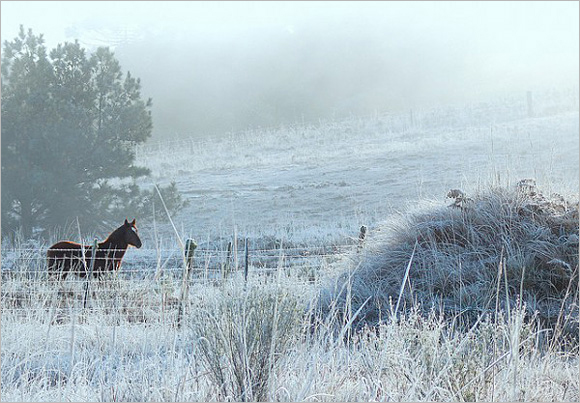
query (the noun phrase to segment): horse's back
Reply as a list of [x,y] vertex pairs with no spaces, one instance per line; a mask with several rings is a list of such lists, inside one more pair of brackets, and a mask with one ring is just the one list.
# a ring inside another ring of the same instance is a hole
[[83,245],[69,241],[59,241],[47,249],[47,260],[49,273],[54,274],[60,273],[62,275],[72,269],[72,266],[76,266],[82,256]]
[[66,241],[61,241],[54,244],[48,248],[47,253],[47,258],[49,259],[77,256],[81,256],[83,247],[82,245],[74,242]]
[[48,252],[54,253],[60,251],[76,250],[80,250],[82,249],[82,245],[81,244],[69,241],[61,241],[54,244],[48,248]]

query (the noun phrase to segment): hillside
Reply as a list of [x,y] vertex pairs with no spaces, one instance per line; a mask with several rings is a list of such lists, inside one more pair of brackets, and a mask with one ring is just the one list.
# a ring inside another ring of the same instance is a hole
[[[560,192],[577,193],[579,177],[578,112],[570,109],[575,101],[566,101],[564,108],[548,97],[537,117],[528,117],[523,103],[505,101],[474,106],[449,107],[403,114],[388,114],[326,122],[313,126],[295,126],[235,133],[228,138],[150,144],[138,150],[138,162],[151,168],[153,175],[141,184],[177,182],[178,187],[191,202],[187,209],[174,218],[180,233],[202,241],[222,236],[231,237],[235,228],[240,236],[268,236],[284,239],[291,243],[319,243],[340,242],[349,237],[356,237],[361,224],[370,225],[420,199],[436,199],[444,202],[448,189],[460,187],[468,191],[474,191],[490,182],[507,185],[523,178],[535,178],[540,187],[550,193],[551,185]],[[168,225],[156,224],[162,238],[171,244],[174,231]],[[141,221],[141,226],[151,229],[151,223]]]

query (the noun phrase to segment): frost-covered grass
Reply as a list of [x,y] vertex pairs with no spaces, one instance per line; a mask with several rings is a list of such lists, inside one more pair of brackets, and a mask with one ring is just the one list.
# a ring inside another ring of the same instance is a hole
[[328,312],[335,305],[346,306],[346,300],[353,300],[349,311],[361,310],[354,321],[360,326],[376,323],[388,317],[393,306],[400,308],[419,302],[427,309],[433,306],[443,311],[449,316],[460,316],[468,325],[477,320],[479,314],[507,310],[525,304],[542,326],[561,337],[565,334],[578,342],[578,245],[579,235],[578,196],[568,200],[557,194],[546,194],[530,180],[524,180],[511,187],[492,187],[470,197],[458,189],[450,191],[453,203],[432,203],[389,219],[373,227],[361,253],[352,254],[344,272],[322,292],[321,309]]
[[[560,192],[577,192],[578,174],[578,107],[567,110],[557,110],[531,118],[526,115],[525,95],[520,104],[500,102],[480,108],[470,106],[414,111],[412,123],[408,113],[378,115],[368,118],[353,118],[310,125],[297,125],[236,133],[224,138],[195,139],[148,145],[138,151],[138,163],[150,167],[153,176],[140,182],[146,187],[155,182],[165,184],[174,181],[191,205],[174,218],[179,231],[198,240],[232,235],[236,229],[239,237],[269,236],[291,242],[328,243],[357,235],[361,224],[370,225],[393,213],[405,210],[410,202],[426,198],[443,198],[450,188],[460,187],[465,190],[473,190],[492,181],[534,177],[544,190],[553,185]],[[162,241],[174,242],[171,226],[156,222]],[[152,223],[143,219],[139,221],[142,232],[152,232]],[[157,205],[158,218],[165,215]]]
[[[331,300],[323,317],[316,316],[321,288],[372,255],[373,248],[385,246],[383,240],[372,237],[378,223],[396,211],[406,216],[408,203],[432,197],[447,215],[461,215],[460,211],[441,206],[449,189],[460,187],[472,196],[489,185],[489,177],[497,184],[535,176],[542,190],[578,193],[578,118],[576,93],[572,110],[556,110],[535,118],[526,117],[525,105],[508,103],[487,108],[414,111],[413,122],[407,114],[238,133],[226,139],[160,145],[139,151],[139,163],[152,168],[154,182],[175,181],[192,204],[173,219],[182,238],[193,237],[201,244],[181,326],[177,325],[181,289],[178,246],[171,226],[138,218],[144,249],[128,251],[122,275],[91,285],[87,308],[83,307],[86,283],[69,280],[59,285],[47,281],[39,250],[10,252],[3,243],[2,257],[0,390],[2,401],[239,401],[243,400],[324,401],[579,401],[579,346],[547,341],[547,329],[534,319],[533,305],[500,299],[491,316],[478,311],[468,327],[453,314],[430,310],[428,298],[415,306],[411,297],[401,315],[378,315],[385,319],[375,327],[364,327],[362,302],[391,279],[397,296],[406,266],[398,265],[395,277],[378,271],[372,288],[345,285],[345,293]],[[277,249],[283,244],[288,250],[284,260],[275,252],[264,265],[285,267],[268,275],[258,274],[256,258],[247,284],[240,269],[227,278],[203,274],[219,268],[225,246],[235,237],[249,238],[253,249]],[[354,245],[361,224],[369,225],[370,235],[364,250],[319,262],[311,256],[306,270],[289,250],[295,246]],[[433,286],[452,292],[456,272],[440,270]],[[477,289],[456,288],[465,301],[478,301]],[[425,235],[435,237],[436,223],[423,220]],[[400,239],[422,232],[403,224]],[[396,258],[383,250],[373,261]],[[490,280],[494,294],[505,283]],[[429,263],[428,248],[416,254]],[[532,252],[540,250],[541,242],[526,247]],[[516,271],[508,283],[521,284]],[[404,250],[399,260],[407,262],[410,250]],[[444,255],[451,260],[453,245],[447,247]],[[466,262],[472,262],[473,251],[467,251]],[[128,276],[127,269],[142,274]]]
[[[180,276],[147,266],[156,262],[133,261],[132,269],[142,266],[143,277],[125,273],[91,284],[87,309],[83,307],[85,281],[70,279],[62,283],[49,282],[38,267],[26,266],[37,260],[16,260],[17,269],[4,273],[1,300],[1,393],[4,401],[499,401],[577,401],[580,397],[578,345],[553,335],[529,305],[512,298],[505,304],[501,279],[492,290],[501,292],[499,303],[489,309],[494,314],[481,310],[467,323],[455,312],[429,308],[435,296],[417,285],[417,280],[427,282],[415,268],[410,275],[418,302],[406,301],[404,312],[395,315],[393,305],[383,306],[382,322],[361,326],[360,318],[369,317],[359,302],[394,278],[398,288],[404,275],[393,259],[397,257],[388,233],[376,240],[371,234],[361,249],[353,245],[350,254],[339,256],[307,273],[284,263],[293,256],[278,255],[278,270],[268,275],[252,269],[247,283],[240,268],[221,281],[201,275],[191,284],[181,326],[177,326],[181,286]],[[402,217],[408,225],[394,224],[400,238],[413,237],[426,249],[414,256],[426,263],[438,254],[452,257],[451,249],[467,268],[482,260],[469,258],[490,252],[489,245],[466,238],[459,241],[472,246],[463,254],[452,241],[466,229],[451,219],[461,217],[464,226],[486,216],[490,227],[510,224],[515,235],[517,218],[510,213],[510,199],[523,211],[524,232],[548,236],[533,226],[560,225],[571,232],[555,238],[564,254],[577,243],[577,205],[557,199],[537,199],[498,191],[482,198],[458,199],[459,207],[447,207]],[[376,275],[373,284],[341,282],[345,292],[334,297],[321,317],[318,310],[321,285],[334,281],[341,272],[352,270],[355,259],[372,259],[360,268]],[[526,292],[549,292],[540,272],[526,283]],[[456,282],[459,274],[449,269],[445,277],[438,271],[431,276],[433,288],[442,280]],[[475,301],[487,298],[487,293],[472,287],[459,295]],[[493,239],[502,232],[494,228],[471,235]],[[506,257],[519,246],[515,241],[503,237]],[[520,283],[515,268],[507,264],[504,270],[510,281]],[[545,256],[541,255],[534,270],[551,270]],[[577,298],[552,294],[577,310]],[[533,257],[540,244],[536,243],[523,252]],[[391,265],[375,271],[377,261]],[[494,216],[486,209],[503,206]],[[451,299],[455,288],[443,288]],[[447,217],[449,226],[435,218]],[[557,266],[556,276],[566,268]],[[482,210],[468,213],[467,208]],[[381,295],[375,295],[375,306]]]
[[28,291],[33,295],[23,305],[32,309],[28,313],[2,308],[1,392],[3,401],[251,401],[255,400],[284,401],[577,401],[579,397],[579,365],[577,352],[543,344],[542,331],[524,320],[525,312],[514,308],[507,317],[484,318],[473,328],[460,331],[450,319],[433,312],[426,315],[414,309],[397,320],[387,321],[377,328],[349,333],[342,316],[331,317],[313,328],[309,310],[316,291],[296,277],[280,275],[267,280],[255,277],[245,285],[240,275],[218,285],[202,284],[192,286],[189,304],[181,328],[175,326],[175,307],[164,306],[172,315],[161,315],[162,302],[145,309],[139,321],[118,307],[138,303],[137,295],[155,292],[135,281],[119,285],[118,300],[109,296],[92,303],[92,309],[83,310],[78,299],[69,294],[58,297],[69,301],[57,315],[51,308],[37,315],[33,309],[43,306],[43,293],[51,287],[46,283]]

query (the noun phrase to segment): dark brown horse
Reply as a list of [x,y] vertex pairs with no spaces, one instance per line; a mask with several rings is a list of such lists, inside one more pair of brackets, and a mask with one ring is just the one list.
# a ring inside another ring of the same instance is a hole
[[[105,241],[99,243],[96,251],[93,272],[94,277],[101,277],[107,272],[115,270],[119,270],[122,259],[129,245],[140,248],[142,244],[137,232],[135,221],[129,222],[125,220],[124,224],[112,232]],[[56,277],[64,280],[69,273],[73,273],[82,277],[86,277],[90,269],[93,258],[92,246],[84,246],[75,242],[65,241],[60,241],[49,248],[47,252],[48,269],[49,277]]]

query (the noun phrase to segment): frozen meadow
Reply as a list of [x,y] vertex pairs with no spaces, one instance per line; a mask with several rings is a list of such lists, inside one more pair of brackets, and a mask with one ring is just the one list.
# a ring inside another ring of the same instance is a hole
[[[507,98],[486,104],[455,106],[236,133],[220,139],[190,140],[147,144],[137,150],[138,163],[150,167],[153,176],[139,183],[146,186],[174,181],[191,204],[173,218],[181,238],[195,238],[199,245],[190,282],[182,282],[183,261],[174,230],[168,222],[137,219],[145,248],[128,250],[120,275],[90,285],[88,304],[84,308],[85,280],[54,285],[45,279],[42,250],[2,248],[1,401],[512,401],[579,401],[578,348],[545,343],[544,330],[526,320],[525,307],[518,304],[494,317],[484,317],[467,330],[435,311],[426,316],[414,309],[375,328],[354,333],[350,326],[357,312],[349,311],[354,297],[350,295],[323,322],[312,321],[313,306],[321,288],[349,268],[349,255],[357,253],[359,228],[367,224],[370,234],[394,213],[403,213],[427,199],[432,206],[448,205],[447,191],[457,187],[469,194],[493,185],[509,185],[533,177],[545,191],[577,196],[579,179],[578,92],[535,94],[533,117],[528,112],[525,97]],[[244,279],[243,239],[250,238],[249,277]],[[236,239],[231,260],[225,261],[227,242]],[[179,328],[176,319],[182,301],[185,315]],[[160,206],[155,206],[158,218],[165,214]]]
[[[491,183],[512,184],[523,178],[535,178],[541,187],[560,192],[578,193],[578,111],[573,109],[578,97],[546,94],[546,99],[536,101],[537,117],[528,118],[525,99],[504,99],[494,103],[452,107],[326,122],[315,125],[286,127],[237,133],[221,140],[183,141],[147,145],[138,151],[138,162],[152,168],[153,175],[142,184],[174,182],[192,204],[175,219],[182,234],[202,241],[219,236],[230,236],[236,231],[241,236],[265,235],[287,240],[291,243],[324,243],[357,236],[361,225],[372,225],[396,211],[402,211],[419,200],[434,199],[445,203],[447,191],[454,187],[468,191],[486,187]],[[165,226],[165,239],[173,231]]]

